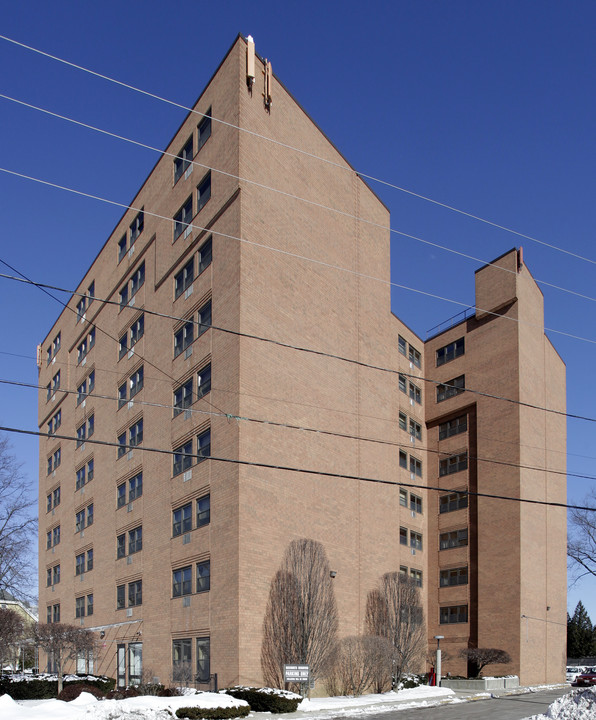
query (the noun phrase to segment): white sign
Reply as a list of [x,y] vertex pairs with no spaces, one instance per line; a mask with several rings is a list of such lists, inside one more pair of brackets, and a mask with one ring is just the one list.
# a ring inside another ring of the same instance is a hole
[[291,682],[308,683],[310,678],[309,665],[300,665],[296,664],[290,665],[284,665],[284,682]]

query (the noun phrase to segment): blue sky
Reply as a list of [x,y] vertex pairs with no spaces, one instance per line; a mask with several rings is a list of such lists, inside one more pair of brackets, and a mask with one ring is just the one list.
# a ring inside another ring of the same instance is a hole
[[[357,170],[595,261],[596,187],[595,95],[596,47],[593,41],[596,3],[514,2],[291,2],[159,3],[154,0],[97,3],[23,0],[4,7],[1,34],[187,106],[194,102],[238,33],[254,35],[258,53],[272,60],[274,72]],[[394,234],[392,238],[392,280],[470,306],[474,300],[474,269],[520,243],[534,277],[590,297],[596,296],[594,264],[458,214],[403,192],[374,182],[370,183],[390,209],[392,228],[479,258],[474,260]],[[121,215],[121,209],[0,173],[1,258],[36,280],[74,289]],[[80,128],[0,98],[0,166],[127,204],[157,159],[157,154]],[[157,147],[164,147],[186,113],[0,40],[0,93]],[[594,301],[543,285],[546,326],[584,340],[553,332],[548,334],[567,365],[568,412],[596,417],[596,390],[592,381],[596,336]],[[35,347],[44,338],[61,307],[37,290],[0,279],[0,378],[36,383]],[[393,310],[424,339],[429,329],[461,310],[462,306],[409,291],[393,289]],[[36,391],[0,384],[0,424],[36,430]],[[595,423],[568,420],[568,470],[596,476]],[[29,437],[10,437],[34,491],[37,483],[37,441]],[[580,597],[596,622],[596,582],[583,581],[569,590],[571,612]],[[569,502],[581,502],[596,481],[569,479]]]

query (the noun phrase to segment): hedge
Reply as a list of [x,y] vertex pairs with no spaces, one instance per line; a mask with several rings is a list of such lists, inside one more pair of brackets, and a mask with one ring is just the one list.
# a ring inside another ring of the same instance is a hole
[[275,690],[245,687],[232,687],[224,690],[224,692],[238,699],[245,700],[249,705],[252,711],[257,712],[284,713],[295,712],[299,703],[303,700],[301,697],[288,693],[284,695]]
[[176,716],[181,719],[196,720],[205,718],[213,720],[225,720],[232,718],[246,717],[250,713],[251,708],[243,704],[242,706],[228,707],[203,708],[197,707],[183,707],[176,710]]
[[[19,680],[13,681],[10,676],[0,676],[0,695],[7,694],[14,700],[43,699],[49,699],[56,698],[58,691],[58,680],[42,678],[44,677],[25,680]],[[63,685],[65,689],[68,685],[77,684],[82,682],[99,690],[104,694],[114,688],[115,684],[115,679],[104,677],[97,677],[91,678],[87,675],[80,675],[75,679],[69,680],[65,679]]]

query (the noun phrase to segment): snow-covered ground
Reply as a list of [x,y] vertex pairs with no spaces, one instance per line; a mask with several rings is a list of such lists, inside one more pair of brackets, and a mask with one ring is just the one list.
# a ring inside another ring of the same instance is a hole
[[525,720],[596,720],[596,687],[577,691],[560,698],[551,704],[546,714],[534,715]]

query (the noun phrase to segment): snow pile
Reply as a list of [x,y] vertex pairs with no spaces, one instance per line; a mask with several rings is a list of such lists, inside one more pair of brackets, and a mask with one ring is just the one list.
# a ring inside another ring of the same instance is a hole
[[[370,694],[357,697],[328,697],[303,700],[298,707],[299,712],[317,713],[339,715],[350,715],[358,713],[375,713],[388,711],[394,709],[406,709],[412,707],[424,707],[437,704],[446,700],[455,699],[455,692],[449,688],[433,687],[422,685],[418,687],[380,694]],[[315,716],[309,716],[313,720]]]
[[590,688],[585,690],[575,691],[560,698],[554,701],[549,707],[546,714],[534,715],[525,720],[596,720],[596,688]]

